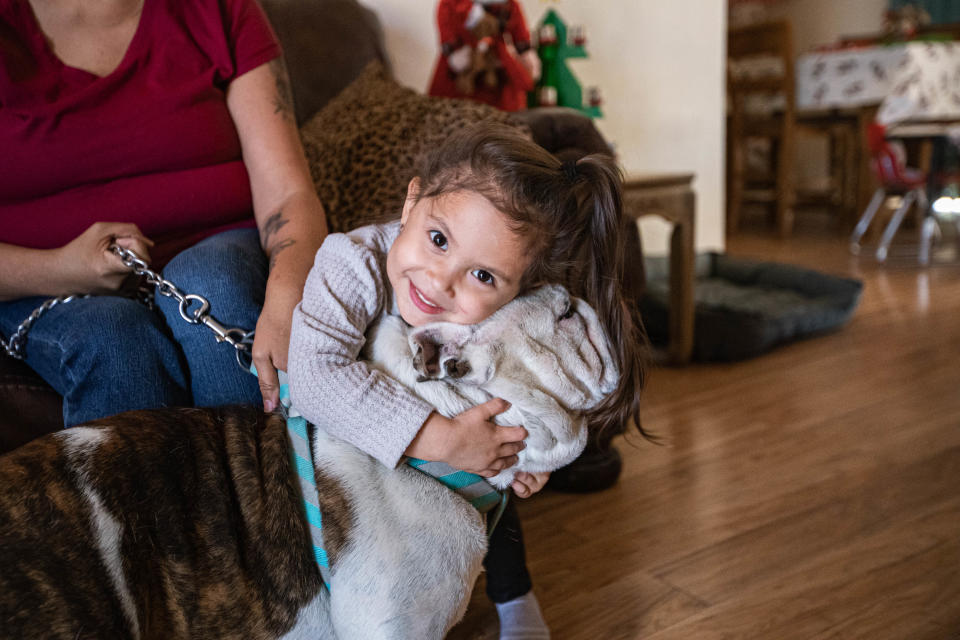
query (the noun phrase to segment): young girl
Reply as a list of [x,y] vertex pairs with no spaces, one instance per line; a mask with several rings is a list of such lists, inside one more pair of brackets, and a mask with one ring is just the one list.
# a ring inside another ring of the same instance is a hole
[[[610,157],[596,155],[564,163],[513,130],[481,123],[456,135],[429,157],[409,186],[400,221],[329,236],[318,252],[293,323],[288,361],[292,402],[305,417],[393,468],[405,456],[441,461],[487,478],[516,463],[526,435],[524,428],[499,426],[491,420],[508,407],[497,398],[448,420],[402,385],[358,360],[366,329],[383,313],[398,314],[412,327],[439,321],[469,324],[480,322],[522,292],[543,283],[560,282],[588,301],[602,318],[622,375],[617,389],[590,417],[593,428],[617,429],[631,416],[639,426],[638,408],[643,379],[641,356],[642,330],[633,305],[624,300],[621,286],[624,260],[619,172]],[[526,570],[522,537],[516,511],[509,507],[495,530],[485,562],[488,595],[497,606],[503,639],[549,637]],[[543,487],[548,474],[518,474],[512,490],[522,498]]]

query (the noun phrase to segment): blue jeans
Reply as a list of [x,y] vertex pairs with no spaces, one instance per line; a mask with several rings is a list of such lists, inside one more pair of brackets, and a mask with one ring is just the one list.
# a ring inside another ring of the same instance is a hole
[[[236,364],[235,349],[227,343],[217,343],[212,332],[204,326],[187,324],[180,316],[176,300],[156,295],[157,311],[151,311],[134,300],[112,296],[98,296],[58,305],[43,315],[31,328],[26,343],[26,362],[62,395],[65,427],[128,410],[172,406],[214,406],[233,403],[262,404],[256,379]],[[224,232],[206,239],[177,255],[163,270],[163,275],[185,293],[201,294],[211,302],[211,314],[228,328],[254,329],[263,303],[269,264],[260,246],[258,232],[252,228]],[[0,303],[0,332],[7,339],[30,313],[45,300],[41,296]]]

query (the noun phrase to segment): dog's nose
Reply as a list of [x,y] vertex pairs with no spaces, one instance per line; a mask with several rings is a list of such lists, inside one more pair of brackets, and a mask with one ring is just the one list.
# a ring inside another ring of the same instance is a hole
[[444,360],[442,364],[446,377],[457,379],[464,377],[470,372],[470,367],[468,362],[451,357]]

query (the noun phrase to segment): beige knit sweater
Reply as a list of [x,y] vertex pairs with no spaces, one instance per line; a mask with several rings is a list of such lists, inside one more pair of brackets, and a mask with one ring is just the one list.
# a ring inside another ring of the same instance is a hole
[[363,227],[348,234],[330,234],[317,253],[303,293],[303,298],[294,313],[288,359],[288,370],[292,403],[305,418],[391,467],[395,466],[433,409],[404,386],[358,359],[368,327],[383,313],[397,314],[396,300],[386,275],[386,258],[390,247],[398,235],[400,226],[398,222]]

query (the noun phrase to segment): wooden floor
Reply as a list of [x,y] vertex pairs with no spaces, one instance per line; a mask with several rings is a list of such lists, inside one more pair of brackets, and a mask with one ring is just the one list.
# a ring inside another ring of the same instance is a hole
[[[670,442],[660,447],[634,437],[619,444],[626,468],[617,487],[579,497],[546,492],[520,504],[535,588],[555,640],[642,639],[655,640],[772,639],[960,640],[960,265],[919,268],[903,258],[879,269],[869,258],[851,259],[840,236],[823,233],[780,242],[767,236],[732,237],[727,253],[803,265],[863,279],[866,288],[856,314],[841,331],[779,348],[761,357],[740,363],[656,369],[645,394],[644,423]],[[497,639],[497,616],[477,585],[466,619],[449,636],[456,639]]]

